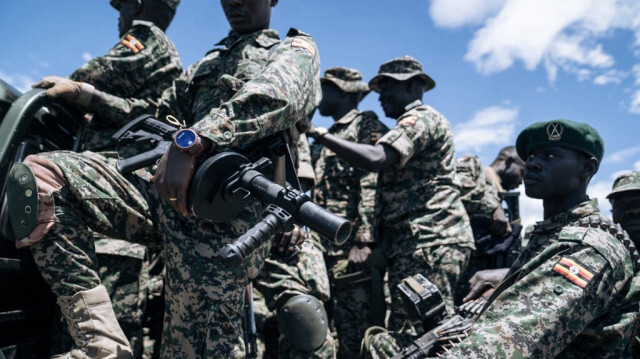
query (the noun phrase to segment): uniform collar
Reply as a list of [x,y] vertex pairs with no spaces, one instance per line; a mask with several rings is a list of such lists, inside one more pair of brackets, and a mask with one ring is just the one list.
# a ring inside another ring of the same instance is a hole
[[342,125],[351,123],[360,113],[361,112],[357,109],[352,109],[346,114],[341,118],[334,123],[336,124],[340,124]]
[[411,103],[406,106],[405,107],[405,112],[407,112],[413,109],[422,105],[424,105],[423,104],[422,100],[418,99]]
[[598,202],[596,198],[594,198],[583,202],[565,212],[564,212],[540,222],[535,223],[534,232],[541,232],[553,230],[567,225],[591,214],[599,212]]
[[214,46],[225,46],[226,48],[230,48],[237,43],[245,41],[249,39],[254,39],[256,43],[263,47],[268,48],[281,41],[280,40],[277,30],[266,29],[264,30],[260,30],[252,33],[246,34],[240,34],[234,31],[235,30],[230,30],[228,36],[220,41]]

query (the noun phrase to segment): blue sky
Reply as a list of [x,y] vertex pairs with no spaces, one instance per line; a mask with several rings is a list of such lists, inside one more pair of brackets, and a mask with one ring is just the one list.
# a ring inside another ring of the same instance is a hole
[[[366,80],[374,76],[383,61],[406,54],[416,57],[437,83],[436,88],[425,94],[424,100],[445,115],[453,128],[458,156],[470,153],[478,155],[488,165],[501,147],[513,143],[520,130],[532,122],[562,118],[586,122],[598,129],[606,143],[605,159],[591,185],[591,194],[599,198],[604,211],[610,208],[604,199],[616,174],[623,170],[640,169],[640,27],[640,2],[633,0],[414,0],[387,1],[373,0],[324,1],[283,0],[273,9],[272,26],[284,36],[289,27],[296,27],[313,35],[318,43],[323,70],[334,65],[358,68]],[[117,41],[117,14],[106,1],[69,0],[61,1],[35,0],[0,1],[0,33],[5,34],[0,47],[0,77],[22,90],[45,75],[68,75],[91,57],[105,54]],[[175,43],[186,66],[193,64],[227,34],[228,26],[217,1],[184,0],[168,33]],[[523,199],[522,210],[527,224],[541,217],[540,202]],[[375,111],[390,128],[394,122],[385,118],[374,92],[362,101],[360,108]],[[332,120],[315,115],[316,125],[329,126]]]

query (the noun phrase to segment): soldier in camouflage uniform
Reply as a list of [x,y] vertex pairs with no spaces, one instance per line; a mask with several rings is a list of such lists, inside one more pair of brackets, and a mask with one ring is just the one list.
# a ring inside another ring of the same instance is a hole
[[[182,64],[175,46],[165,33],[176,11],[179,0],[162,0],[128,1],[111,0],[111,5],[120,12],[119,27],[120,41],[104,56],[93,58],[69,76],[70,80],[87,83],[97,89],[124,98],[135,97],[156,99],[182,72]],[[163,299],[161,295],[164,271],[161,255],[161,237],[157,236],[156,250],[149,252],[146,246],[121,240],[111,240],[96,233],[95,247],[100,269],[99,275],[109,294],[120,325],[129,340],[135,357],[141,357],[143,348],[143,318],[156,318],[152,326],[162,325],[162,313],[145,312],[148,294],[151,299],[151,308],[161,307]],[[88,150],[107,149],[111,145],[111,137],[127,120],[112,122],[113,114],[120,109],[103,107],[93,113],[91,121],[84,130],[81,148]],[[144,337],[152,345],[145,345],[145,356],[152,357],[155,343],[159,346],[159,338],[157,331]],[[45,81],[56,81],[50,77],[33,86],[42,86]],[[146,289],[150,284],[159,289],[151,292]],[[149,281],[149,271],[157,274]],[[149,268],[152,263],[155,268]]]
[[[377,173],[369,172],[351,165],[327,148],[314,144],[322,149],[311,151],[319,154],[313,159],[317,180],[313,193],[314,201],[327,209],[352,221],[354,225],[351,237],[340,246],[321,240],[317,233],[311,232],[312,241],[318,245],[323,246],[327,268],[331,269],[345,262],[349,263],[340,274],[344,276],[358,272],[368,273],[370,269],[368,262],[375,239],[374,231]],[[375,113],[371,111],[361,111],[357,109],[359,103],[370,91],[368,85],[363,82],[359,71],[342,67],[328,68],[321,80],[323,95],[319,108],[320,115],[331,116],[335,122],[329,129],[329,133],[344,140],[373,145],[389,129],[379,121]],[[333,321],[336,327],[339,343],[339,358],[352,358],[358,355],[365,329],[372,325],[371,284],[370,280],[358,280],[355,284],[347,283],[341,286],[332,281],[333,311]]]
[[[261,206],[254,201],[232,219],[219,224],[190,216],[186,204],[186,192],[195,170],[197,158],[233,146],[251,143],[270,134],[296,127],[302,132],[308,125],[308,118],[320,99],[318,51],[311,37],[293,28],[283,42],[269,26],[271,9],[278,1],[260,0],[256,1],[220,1],[232,29],[228,37],[164,91],[158,102],[134,98],[125,99],[75,83],[70,86],[55,84],[47,92],[72,102],[84,101],[110,107],[124,103],[129,104],[120,114],[132,118],[137,114],[153,112],[162,120],[172,115],[191,128],[180,131],[195,138],[190,146],[172,145],[160,161],[154,177],[155,185],[139,173],[122,175],[116,171],[114,154],[55,152],[29,156],[24,163],[14,165],[12,180],[15,186],[27,185],[21,179],[33,181],[38,194],[38,225],[18,245],[29,245],[44,278],[51,285],[74,333],[76,347],[71,355],[78,357],[130,358],[129,342],[117,328],[113,311],[103,306],[106,294],[99,277],[93,241],[88,228],[117,239],[142,241],[158,232],[163,234],[166,259],[166,301],[162,347],[162,358],[244,358],[240,319],[244,292],[249,279],[257,276],[270,245],[266,243],[237,267],[228,268],[219,261],[217,255],[224,245],[234,240],[260,220]],[[26,168],[25,177],[18,174]]]
[[[327,303],[330,298],[329,280],[323,256],[321,245],[317,242],[306,240],[300,246],[300,252],[288,261],[284,259],[276,253],[277,248],[273,248],[270,256],[265,260],[265,264],[258,277],[255,281],[255,289],[261,294],[257,297],[264,301],[264,307],[260,311],[264,318],[260,318],[260,322],[272,323],[286,302],[299,295],[311,295],[323,303]],[[282,333],[276,343],[265,343],[269,348],[269,352],[264,353],[265,359],[278,357],[284,359],[330,359],[336,357],[336,350],[334,341],[327,327],[324,343],[317,349],[310,351],[301,350]],[[311,189],[315,183],[314,172],[311,164],[310,149],[306,137],[303,133],[297,143],[297,172],[303,192]],[[302,236],[308,237],[308,231],[296,226],[290,234],[293,242],[297,242],[295,237]],[[262,339],[269,335],[273,338],[273,333],[262,333]],[[273,329],[279,329],[277,325]]]
[[[613,184],[612,190],[607,197],[612,205],[612,218],[614,222],[620,224],[624,230],[628,233],[636,248],[640,248],[640,171],[631,171],[620,174],[615,180]],[[640,358],[640,317],[636,321],[632,338],[633,358]],[[640,303],[640,274],[635,274],[629,296],[632,302]]]
[[524,163],[518,156],[513,145],[502,149],[491,165],[484,168],[477,156],[467,155],[460,158],[456,161],[456,173],[461,183],[461,200],[470,218],[477,248],[472,254],[468,268],[458,286],[456,293],[455,303],[460,305],[463,296],[469,292],[468,280],[479,270],[501,268],[509,265],[505,260],[510,248],[519,247],[519,237],[521,229],[520,224],[514,224],[516,232],[512,234],[512,227],[503,209],[500,194],[518,187],[522,181]]
[[639,310],[637,298],[630,297],[632,280],[637,267],[635,246],[626,248],[622,240],[615,237],[609,220],[599,212],[596,200],[590,200],[586,194],[587,185],[597,170],[604,152],[604,145],[597,131],[587,124],[564,120],[533,123],[521,132],[516,142],[517,153],[526,161],[524,180],[526,194],[530,197],[543,199],[544,221],[536,223],[529,243],[509,271],[505,279],[496,289],[468,337],[443,356],[447,358],[539,358],[568,357],[631,358],[630,343],[633,325]]
[[423,72],[421,64],[412,57],[404,56],[382,64],[378,75],[369,82],[370,89],[380,93],[380,101],[386,115],[397,120],[397,125],[373,145],[350,142],[327,133],[326,129],[315,129],[317,142],[331,150],[354,165],[370,171],[381,172],[378,181],[378,229],[382,247],[390,263],[388,270],[392,304],[388,326],[391,330],[413,332],[412,324],[403,306],[397,284],[406,277],[420,272],[442,291],[448,310],[453,311],[453,292],[459,279],[466,267],[474,244],[468,217],[460,200],[459,183],[455,175],[453,139],[449,124],[443,115],[421,101],[424,92],[434,88],[435,82]]

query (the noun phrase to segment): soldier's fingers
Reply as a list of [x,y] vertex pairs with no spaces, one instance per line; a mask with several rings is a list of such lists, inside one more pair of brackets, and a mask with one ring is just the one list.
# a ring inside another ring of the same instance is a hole
[[189,212],[188,213],[187,202],[187,185],[183,184],[179,184],[176,192],[176,196],[177,200],[176,201],[177,207],[180,213],[184,216],[188,216]]
[[31,85],[32,88],[39,88],[46,89],[52,87],[54,84],[44,79],[43,79],[38,82],[34,84]]
[[468,294],[463,298],[463,302],[466,302],[477,298],[483,293],[486,288],[486,282],[482,281],[483,282],[477,281],[471,288]]

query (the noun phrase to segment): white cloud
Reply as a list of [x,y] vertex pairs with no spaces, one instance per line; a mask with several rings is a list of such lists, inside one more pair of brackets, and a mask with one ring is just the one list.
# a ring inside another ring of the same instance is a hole
[[625,77],[627,77],[627,73],[613,69],[606,71],[605,73],[595,77],[594,82],[597,85],[605,85],[613,83],[620,84]]
[[454,129],[454,138],[456,151],[460,153],[471,149],[477,152],[481,151],[483,147],[490,145],[507,145],[512,143],[515,131],[515,122],[520,109],[497,106],[493,106],[481,110],[475,113],[474,117],[469,122],[458,124]]
[[600,212],[607,216],[611,217],[610,216],[611,205],[606,197],[610,192],[613,184],[613,180],[608,180],[604,181],[600,181],[590,184],[587,190],[587,194],[588,194],[590,198],[597,198],[600,210]]
[[516,190],[520,192],[520,208],[521,222],[524,228],[537,222],[543,220],[543,211],[542,200],[530,198],[525,195],[524,185],[523,184]]
[[88,61],[92,59],[93,57],[90,53],[86,52],[85,51],[82,55],[82,58],[86,61]]
[[430,9],[430,14],[436,25],[443,27],[457,27],[465,25],[476,25],[481,23],[488,16],[495,15],[505,4],[507,0],[433,0]]
[[[629,50],[640,56],[640,0],[514,0],[508,1],[492,0],[488,1],[472,0],[432,0],[430,13],[435,25],[452,28],[466,26],[478,27],[469,43],[465,59],[471,62],[479,72],[487,75],[506,70],[519,62],[528,70],[533,70],[542,65],[547,73],[548,80],[553,84],[560,70],[574,75],[580,81],[593,81],[596,85],[621,84],[630,69],[616,69],[616,59],[605,50],[602,41],[613,36],[616,30],[631,31],[636,37]],[[628,111],[640,114],[640,92],[633,92]],[[640,86],[640,65],[635,65],[634,70],[636,86]]]
[[2,79],[14,87],[19,91],[23,93],[31,90],[31,84],[36,83],[30,76],[19,74],[10,75],[0,70],[0,79]]
[[634,163],[634,166],[635,170],[636,170],[640,171],[640,161],[638,161]]
[[625,162],[635,155],[640,153],[640,146],[636,146],[618,151],[606,157],[603,162],[608,163],[621,163]]

